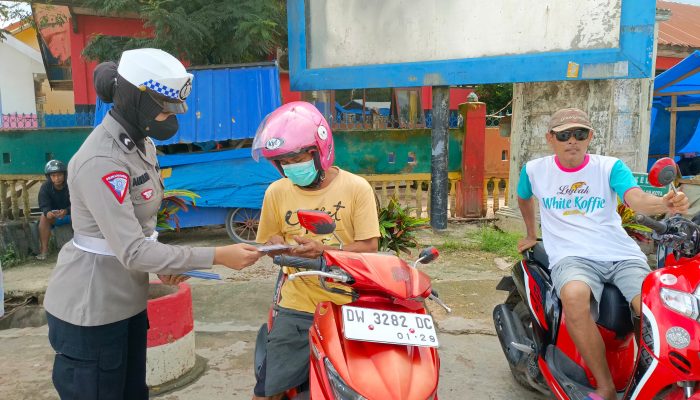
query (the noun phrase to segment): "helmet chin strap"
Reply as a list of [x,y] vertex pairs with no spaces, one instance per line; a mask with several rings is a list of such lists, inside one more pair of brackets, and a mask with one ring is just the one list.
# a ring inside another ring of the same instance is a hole
[[320,170],[315,179],[309,185],[303,186],[298,186],[305,189],[315,189],[319,188],[322,183],[325,179],[325,172],[324,170]]

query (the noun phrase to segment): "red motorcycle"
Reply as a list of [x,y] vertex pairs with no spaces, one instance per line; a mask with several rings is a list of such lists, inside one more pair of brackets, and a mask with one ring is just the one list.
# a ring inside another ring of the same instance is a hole
[[[652,237],[657,244],[657,269],[647,276],[642,286],[642,316],[633,323],[630,307],[618,288],[606,284],[601,300],[597,325],[606,346],[606,356],[620,399],[673,399],[700,399],[700,254],[700,228],[696,223],[680,216],[674,216],[659,222],[638,214],[637,221],[653,229]],[[513,266],[512,275],[501,280],[496,289],[510,292],[505,302],[495,307],[493,317],[499,340],[515,380],[522,385],[560,399],[582,399],[596,387],[595,380],[574,345],[567,330],[565,315],[551,281],[547,255],[539,242],[535,247],[525,252],[523,260]],[[663,186],[670,183],[676,175],[675,164],[664,161],[652,168],[648,180],[656,186]],[[635,332],[639,350],[635,356]]]
[[[424,299],[432,299],[449,311],[432,289],[430,277],[415,268],[418,262],[426,264],[439,256],[435,248],[424,249],[413,267],[395,255],[376,253],[356,253],[343,251],[341,242],[341,250],[325,251],[319,259],[309,259],[282,255],[273,257],[276,265],[305,269],[286,277],[290,280],[300,276],[318,276],[324,288],[327,281],[346,284],[353,302],[345,305],[338,305],[328,302],[318,303],[309,332],[310,348],[310,372],[309,381],[305,388],[291,390],[286,393],[289,400],[302,398],[346,400],[381,399],[424,400],[436,399],[439,375],[438,336],[431,316],[426,313]],[[301,210],[297,213],[301,226],[316,234],[333,234],[336,222],[326,213],[321,211]],[[274,322],[274,311],[271,310],[270,319],[260,329],[256,346],[255,364],[257,374],[263,361],[267,335]]]

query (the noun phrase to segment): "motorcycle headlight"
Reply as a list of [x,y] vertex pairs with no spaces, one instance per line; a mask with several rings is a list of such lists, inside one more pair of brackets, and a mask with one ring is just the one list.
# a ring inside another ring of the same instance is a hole
[[672,310],[695,320],[697,320],[700,315],[698,303],[698,299],[692,294],[665,288],[662,288],[660,292],[660,297],[665,305]]
[[336,400],[367,400],[366,398],[360,395],[349,387],[342,379],[328,358],[324,358],[324,362],[329,382]]

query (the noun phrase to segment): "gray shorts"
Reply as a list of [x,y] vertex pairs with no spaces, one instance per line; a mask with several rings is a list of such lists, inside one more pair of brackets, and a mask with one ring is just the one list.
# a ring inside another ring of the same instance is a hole
[[631,302],[633,298],[640,294],[643,281],[651,271],[646,261],[638,259],[631,259],[613,262],[607,261],[596,261],[578,257],[565,257],[553,266],[551,272],[552,281],[559,297],[561,297],[561,288],[570,281],[582,281],[590,287],[593,295],[591,311],[595,320],[598,316],[598,307],[605,283],[609,283],[618,287],[627,301]]
[[303,384],[309,379],[309,336],[308,332],[313,322],[313,314],[279,307],[274,320],[273,329],[269,332],[266,349],[266,355],[259,378],[254,389],[254,394],[259,397],[272,396]]

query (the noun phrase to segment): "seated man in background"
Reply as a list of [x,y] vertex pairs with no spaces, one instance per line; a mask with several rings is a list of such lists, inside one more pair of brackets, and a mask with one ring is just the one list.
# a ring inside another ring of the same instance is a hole
[[[677,162],[680,172],[683,177],[694,177],[700,174],[700,157],[697,153],[694,152],[690,153],[680,153],[681,159]],[[700,185],[691,181],[686,180],[684,183],[683,180],[680,189],[687,195],[690,204],[688,214],[695,217],[700,211]],[[694,178],[693,181],[698,178]]]
[[48,245],[51,233],[51,229],[55,226],[65,225],[70,223],[70,200],[68,187],[66,181],[66,175],[67,169],[65,164],[58,160],[50,160],[45,167],[45,173],[47,181],[42,184],[38,196],[38,201],[41,212],[39,224],[40,252],[36,259],[42,260],[46,260],[48,253]]
[[681,153],[681,158],[677,164],[680,170],[681,176],[694,176],[700,174],[700,156],[696,153]]

